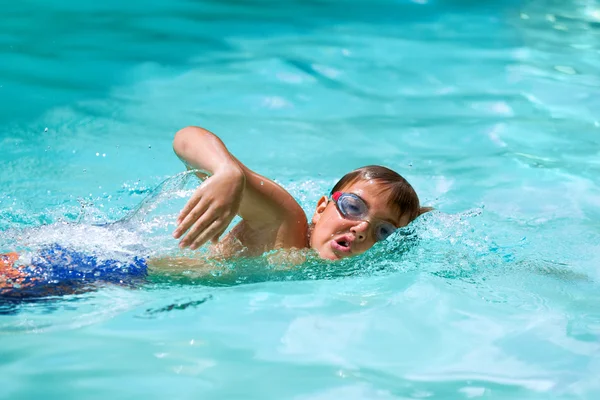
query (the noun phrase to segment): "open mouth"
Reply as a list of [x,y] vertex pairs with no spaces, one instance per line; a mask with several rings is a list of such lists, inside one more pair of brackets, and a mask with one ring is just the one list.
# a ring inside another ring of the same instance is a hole
[[340,253],[347,253],[351,252],[351,248],[352,240],[349,238],[344,236],[331,241],[331,245],[333,249]]
[[346,240],[344,239],[340,239],[336,241],[338,245],[344,248],[348,248],[350,247],[350,243]]

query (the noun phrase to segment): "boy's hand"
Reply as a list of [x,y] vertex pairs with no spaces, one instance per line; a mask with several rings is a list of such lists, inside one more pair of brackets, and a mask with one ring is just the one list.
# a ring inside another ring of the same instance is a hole
[[177,222],[178,226],[172,235],[177,239],[185,235],[180,242],[179,248],[189,247],[194,250],[198,248],[211,239],[216,242],[227,228],[239,209],[245,184],[245,177],[243,172],[238,166],[232,166],[219,171],[202,183],[184,207],[179,216]]

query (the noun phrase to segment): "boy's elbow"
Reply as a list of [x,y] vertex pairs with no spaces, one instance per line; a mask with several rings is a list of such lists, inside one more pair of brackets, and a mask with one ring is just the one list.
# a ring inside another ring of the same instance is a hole
[[183,157],[186,153],[190,145],[193,140],[193,136],[198,133],[199,128],[194,126],[188,126],[178,131],[175,135],[173,141],[173,150],[179,157]]
[[185,149],[186,145],[186,136],[185,129],[187,129],[188,128],[184,128],[176,132],[176,133],[173,140],[172,146],[175,153],[180,157]]

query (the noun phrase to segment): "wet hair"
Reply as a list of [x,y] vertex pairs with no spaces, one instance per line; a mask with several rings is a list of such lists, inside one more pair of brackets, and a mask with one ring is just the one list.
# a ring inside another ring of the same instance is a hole
[[335,185],[331,191],[331,194],[342,190],[350,185],[360,181],[375,181],[381,185],[381,193],[388,195],[388,205],[397,209],[400,217],[408,216],[409,222],[413,221],[420,215],[433,209],[428,207],[421,207],[419,199],[415,191],[405,178],[396,172],[386,167],[375,165],[370,165],[359,168],[352,171],[343,176]]

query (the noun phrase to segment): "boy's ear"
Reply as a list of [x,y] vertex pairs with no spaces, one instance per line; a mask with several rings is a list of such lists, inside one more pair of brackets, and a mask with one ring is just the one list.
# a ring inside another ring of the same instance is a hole
[[420,207],[419,212],[419,216],[427,212],[434,210],[434,208],[430,207]]
[[324,211],[328,203],[328,197],[324,196],[322,196],[319,200],[315,209],[315,211],[312,218],[312,223],[315,224],[320,220],[321,215]]

